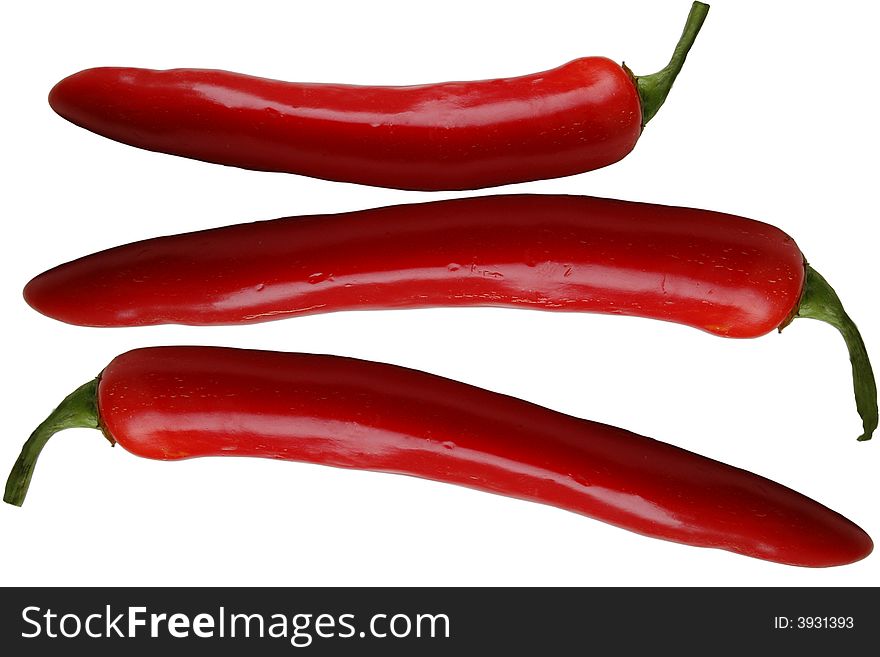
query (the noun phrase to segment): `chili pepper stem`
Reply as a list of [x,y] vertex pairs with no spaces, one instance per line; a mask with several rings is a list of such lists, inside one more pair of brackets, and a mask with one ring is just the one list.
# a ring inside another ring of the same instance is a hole
[[[25,443],[19,456],[7,480],[3,501],[20,507],[26,496],[35,465],[44,446],[55,433],[70,428],[100,428],[97,404],[98,378],[83,385],[65,398],[59,405],[34,431]],[[116,443],[108,435],[111,444]]]
[[804,289],[795,316],[821,320],[837,328],[843,336],[848,349],[852,369],[854,390],[857,408],[862,419],[864,432],[857,440],[861,441],[870,440],[878,425],[878,409],[876,381],[864,342],[856,325],[846,313],[838,296],[834,290],[822,276],[807,264]]
[[642,103],[642,128],[653,118],[665,101],[701,28],[710,8],[708,4],[700,2],[694,2],[687,18],[683,32],[676,46],[670,61],[667,66],[654,74],[642,76],[633,76]]

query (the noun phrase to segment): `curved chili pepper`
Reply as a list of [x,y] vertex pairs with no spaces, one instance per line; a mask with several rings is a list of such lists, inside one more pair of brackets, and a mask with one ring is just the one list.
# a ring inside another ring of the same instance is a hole
[[669,66],[654,75],[634,77],[627,68],[600,57],[580,58],[556,69],[516,78],[397,87],[291,83],[214,70],[181,69],[162,71],[131,68],[99,68],[82,71],[59,82],[50,93],[49,103],[60,116],[93,132],[139,148],[249,169],[295,173],[324,179],[414,190],[470,189],[570,175],[610,165],[631,152],[644,126],[662,105],[706,16],[709,6],[696,2]]
[[342,214],[279,219],[141,241],[81,258],[36,276],[25,288],[25,300],[39,312],[68,323],[92,326],[136,326],[166,323],[201,325],[258,322],[292,316],[341,310],[441,306],[497,306],[634,315],[682,323],[725,337],[752,338],[786,326],[796,316],[828,321],[842,332],[850,352],[857,405],[865,426],[861,439],[869,439],[878,422],[876,385],[863,341],[830,285],[806,263],[794,240],[778,229],[757,221],[709,211],[577,196],[498,195],[391,207]]
[[411,369],[335,356],[278,353],[213,347],[157,347],[132,351],[115,358],[99,377],[70,395],[30,437],[7,482],[4,501],[21,505],[39,452],[54,432],[70,427],[99,427],[110,441],[141,457],[169,460],[216,455],[256,456],[418,476],[561,507],[646,535],[692,545],[720,548],[763,559],[801,566],[841,565],[866,557],[874,546],[865,532],[841,515],[792,490],[754,474],[624,430],[576,418],[516,399]]

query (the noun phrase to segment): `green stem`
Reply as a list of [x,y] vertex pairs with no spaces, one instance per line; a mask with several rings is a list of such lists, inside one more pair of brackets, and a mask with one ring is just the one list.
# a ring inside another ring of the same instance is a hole
[[857,327],[845,311],[837,294],[824,278],[807,264],[805,285],[796,316],[820,320],[832,325],[840,331],[849,351],[857,409],[862,419],[864,432],[857,440],[863,441],[870,440],[878,425],[878,408],[876,383],[865,345]]
[[694,2],[687,18],[683,32],[677,44],[670,61],[663,69],[653,74],[644,76],[634,76],[642,107],[642,123],[643,127],[653,118],[665,101],[705,20],[709,10],[709,5],[701,2]]
[[20,507],[26,496],[35,465],[44,446],[55,433],[68,428],[100,428],[97,400],[98,379],[94,379],[80,387],[64,399],[61,403],[34,431],[25,443],[20,454],[7,480],[3,501]]

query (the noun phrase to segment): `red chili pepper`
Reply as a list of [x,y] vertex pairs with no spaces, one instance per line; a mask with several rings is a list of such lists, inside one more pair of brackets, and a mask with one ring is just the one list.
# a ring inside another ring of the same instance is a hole
[[385,187],[422,190],[469,189],[571,175],[613,164],[632,150],[644,126],[662,105],[706,16],[708,6],[698,2],[693,5],[683,36],[669,65],[655,75],[636,77],[626,68],[602,57],[580,58],[554,70],[508,79],[393,87],[290,83],[221,71],[185,69],[163,71],[129,68],[99,68],[81,71],[59,82],[48,97],[52,107],[61,117],[98,134],[141,148],[250,169],[285,172]]
[[498,195],[382,208],[343,214],[279,219],[148,240],[100,252],[54,268],[32,280],[24,290],[28,303],[43,314],[69,323],[92,326],[137,326],[164,323],[203,325],[257,322],[292,316],[340,310],[442,306],[499,306],[636,315],[682,323],[725,337],[756,337],[784,327],[796,316],[828,321],[842,332],[851,353],[857,405],[864,422],[864,440],[877,428],[877,389],[863,341],[830,285],[806,263],[794,240],[778,229],[760,222],[716,212],[576,196]]
[[700,546],[722,548],[754,557],[800,566],[836,566],[863,558],[872,551],[872,540],[857,525],[809,498],[759,476],[620,429],[564,415],[530,403],[410,369],[334,356],[291,354],[209,347],[158,347],[132,351],[115,358],[100,376],[73,393],[30,437],[8,480],[4,500],[21,505],[39,452],[54,432],[70,427],[101,428],[109,440],[142,457],[167,460],[216,455],[256,456],[418,476],[561,507],[649,536]]

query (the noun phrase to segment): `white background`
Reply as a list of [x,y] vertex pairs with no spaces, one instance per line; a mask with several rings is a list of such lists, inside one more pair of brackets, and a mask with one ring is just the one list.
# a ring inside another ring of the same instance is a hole
[[[56,264],[103,248],[152,236],[287,215],[340,211],[457,196],[377,189],[228,168],[132,149],[76,128],[53,114],[45,99],[54,82],[80,69],[102,65],[221,68],[288,80],[399,84],[526,74],[594,53],[625,61],[638,75],[665,65],[689,7],[687,0],[598,2],[324,2],[8,3],[3,7],[0,212],[5,233],[0,295],[3,312],[3,431],[0,454],[4,475],[30,431],[63,397],[126,349],[157,344],[206,344],[340,354],[406,365],[531,400],[564,412],[621,426],[768,476],[821,501],[880,538],[880,443],[856,443],[859,430],[844,343],[831,327],[807,319],[758,340],[727,340],[678,325],[632,318],[488,309],[338,313],[243,327],[213,328],[162,327],[100,330],[67,326],[34,313],[22,300],[21,289],[31,277]],[[412,478],[253,459],[202,459],[173,463],[150,462],[113,448],[95,431],[75,430],[55,436],[41,458],[24,508],[0,505],[0,583],[7,585],[340,585],[879,585],[880,553],[851,566],[821,570],[801,569],[649,539],[561,510]],[[716,2],[675,89],[630,156],[608,169],[560,180],[519,185],[503,191],[587,194],[708,208],[765,220],[791,233],[812,263],[835,286],[880,363],[880,314],[877,310],[877,174],[876,3]]]

